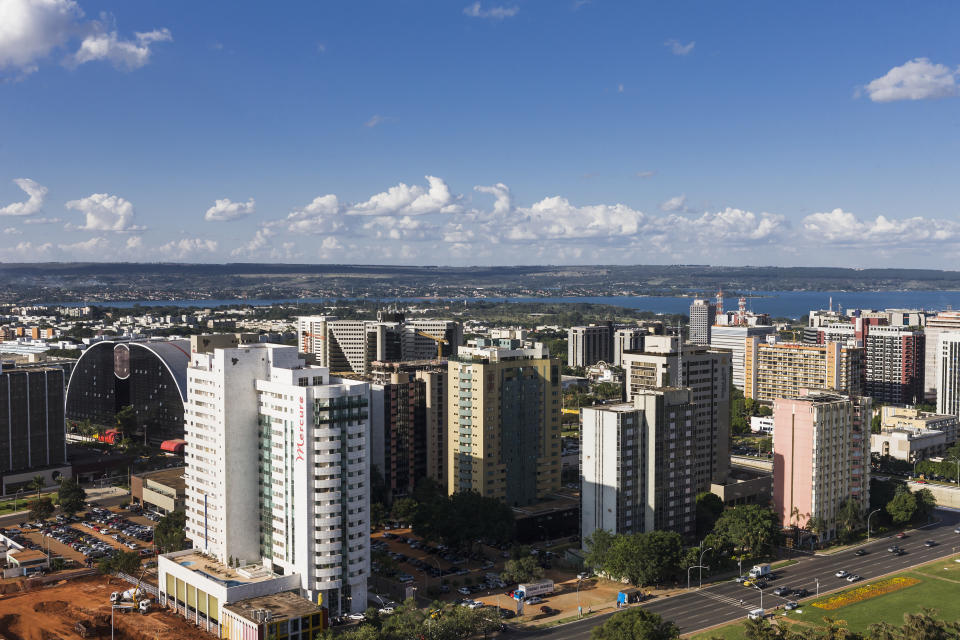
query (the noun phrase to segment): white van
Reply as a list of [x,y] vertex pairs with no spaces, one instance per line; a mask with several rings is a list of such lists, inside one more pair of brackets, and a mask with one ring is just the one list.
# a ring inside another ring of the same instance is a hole
[[757,608],[749,612],[748,617],[749,619],[754,620],[762,619],[765,617],[765,613],[764,609]]

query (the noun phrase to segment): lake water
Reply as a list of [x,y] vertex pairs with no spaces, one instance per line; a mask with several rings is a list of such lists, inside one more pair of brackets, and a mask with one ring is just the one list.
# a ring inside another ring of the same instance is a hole
[[[774,317],[800,318],[813,309],[827,309],[832,298],[833,308],[860,309],[908,308],[933,310],[960,309],[960,291],[879,291],[855,292],[833,291],[756,291],[754,297],[748,298],[748,309],[758,313],[767,313]],[[530,297],[484,298],[485,301],[529,302],[540,303],[587,303],[604,304],[668,314],[687,314],[692,301],[692,297],[644,296],[606,296],[602,297]],[[203,308],[233,305],[267,306],[282,303],[336,303],[336,298],[304,298],[300,299],[284,299],[184,300],[96,303],[46,303],[52,305],[72,307],[90,304],[120,308],[132,308],[137,305],[150,306],[176,306],[184,308]],[[725,298],[724,307],[727,311],[737,309],[737,298]],[[383,302],[415,302],[424,300],[419,298],[390,298]],[[465,299],[468,304],[478,299]],[[454,299],[453,302],[464,302],[464,299]]]

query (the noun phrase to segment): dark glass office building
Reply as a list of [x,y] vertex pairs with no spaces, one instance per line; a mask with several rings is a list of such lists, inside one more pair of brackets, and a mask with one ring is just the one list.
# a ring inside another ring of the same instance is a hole
[[96,425],[114,426],[117,412],[127,405],[134,407],[137,423],[135,433],[129,435],[155,444],[167,439],[184,437],[184,402],[186,398],[186,374],[190,358],[190,343],[186,340],[124,342],[104,341],[95,344],[86,349],[76,364],[69,380],[66,395],[66,418],[70,421],[81,422],[88,419]]
[[7,474],[64,465],[66,461],[64,414],[63,409],[63,370],[55,367],[48,368],[6,369],[0,373],[0,475],[6,478]]

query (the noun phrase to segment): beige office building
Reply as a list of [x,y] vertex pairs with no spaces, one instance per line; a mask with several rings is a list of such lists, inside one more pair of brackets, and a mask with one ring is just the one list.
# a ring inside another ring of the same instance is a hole
[[449,493],[473,490],[484,496],[498,498],[512,506],[528,505],[561,487],[560,388],[560,361],[550,357],[548,348],[538,344],[533,348],[512,349],[496,348],[461,348],[457,357],[448,362],[447,489]]
[[766,402],[782,398],[787,399],[800,398],[802,389],[817,390],[831,390],[857,396],[863,394],[864,364],[864,348],[845,346],[835,342],[818,345],[794,343],[764,343],[757,338],[748,338],[745,356],[745,379],[744,396]]

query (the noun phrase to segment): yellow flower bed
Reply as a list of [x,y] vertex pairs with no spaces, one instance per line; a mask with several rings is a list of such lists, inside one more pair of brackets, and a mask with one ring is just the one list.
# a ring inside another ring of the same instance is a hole
[[833,610],[905,588],[920,583],[920,580],[909,577],[895,577],[862,586],[852,590],[841,593],[830,598],[812,603],[812,606],[827,610]]

